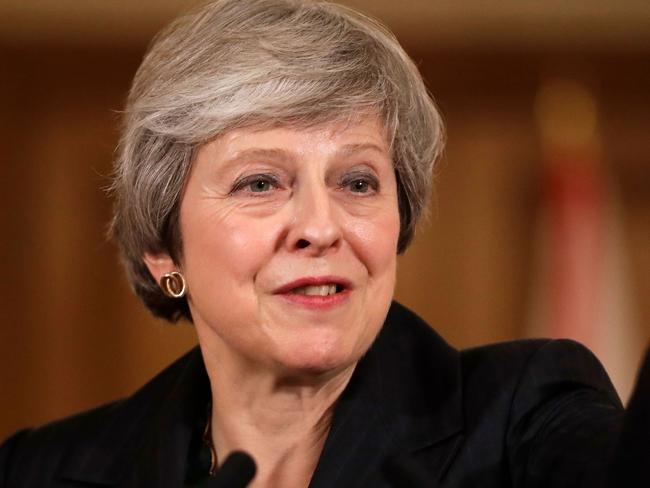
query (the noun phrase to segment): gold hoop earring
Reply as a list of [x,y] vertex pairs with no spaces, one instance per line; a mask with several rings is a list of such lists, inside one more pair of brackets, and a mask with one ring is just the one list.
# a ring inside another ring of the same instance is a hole
[[164,294],[170,298],[174,298],[176,299],[185,296],[187,287],[184,276],[179,271],[175,271],[164,274],[160,280],[160,286]]

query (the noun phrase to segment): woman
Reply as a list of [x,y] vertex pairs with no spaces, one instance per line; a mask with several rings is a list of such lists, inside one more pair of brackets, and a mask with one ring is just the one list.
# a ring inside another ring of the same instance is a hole
[[568,342],[531,341],[498,345],[457,353],[411,312],[392,302],[397,254],[407,248],[430,191],[432,167],[442,148],[442,122],[414,65],[390,33],[367,17],[338,5],[298,0],[219,0],[175,22],[156,37],[137,74],[128,100],[114,183],[116,202],[113,230],[135,291],[154,314],[172,321],[185,317],[195,325],[200,347],[176,362],[130,398],[66,420],[16,434],[3,445],[0,466],[5,486],[189,486],[212,483],[227,470],[218,466],[233,451],[246,450],[258,468],[250,486],[259,487],[518,486],[594,486],[620,424],[621,405],[602,367],[582,346]]

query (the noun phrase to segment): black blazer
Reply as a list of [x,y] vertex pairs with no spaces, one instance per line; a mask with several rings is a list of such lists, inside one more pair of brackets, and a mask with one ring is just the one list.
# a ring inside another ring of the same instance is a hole
[[[622,406],[602,366],[588,350],[573,341],[524,340],[481,347],[459,352],[449,346],[423,321],[400,304],[393,304],[379,337],[359,363],[335,410],[332,426],[309,487],[313,488],[438,486],[445,487],[595,487],[602,481],[622,423]],[[129,398],[35,429],[18,432],[0,447],[0,485],[8,487],[74,487],[109,486],[182,487],[196,441],[197,419],[203,419],[211,391],[199,349],[193,349]]]

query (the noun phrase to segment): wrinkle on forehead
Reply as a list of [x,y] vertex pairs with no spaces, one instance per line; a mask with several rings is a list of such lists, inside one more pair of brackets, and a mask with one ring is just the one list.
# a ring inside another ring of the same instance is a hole
[[216,140],[223,140],[228,142],[242,131],[251,132],[261,132],[273,129],[283,128],[308,132],[319,132],[328,131],[334,136],[347,131],[355,125],[363,125],[367,120],[377,124],[382,139],[387,148],[392,151],[393,139],[387,126],[385,118],[372,108],[360,107],[359,108],[346,110],[329,118],[325,118],[315,115],[310,119],[306,117],[302,117],[295,119],[270,119],[262,117],[250,119],[246,122],[232,127],[203,142],[199,147],[209,144]]
[[[272,129],[264,127],[251,127],[234,129],[211,141],[208,145],[215,143],[231,149],[228,158],[238,158],[248,156],[254,156],[254,150],[267,151],[269,156],[278,155],[282,152],[291,152],[299,155],[314,151],[333,153],[343,156],[349,155],[364,150],[373,150],[390,156],[390,146],[385,136],[386,132],[382,123],[377,117],[367,117],[354,120],[335,121],[307,128],[299,128],[281,125]],[[298,131],[302,133],[305,144],[293,147],[288,151],[284,148],[275,148],[272,140],[265,140],[265,133],[273,130],[292,132]]]

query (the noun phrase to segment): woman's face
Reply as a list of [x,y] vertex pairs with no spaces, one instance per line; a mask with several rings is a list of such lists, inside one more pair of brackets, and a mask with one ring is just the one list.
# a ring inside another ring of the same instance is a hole
[[374,117],[351,123],[334,123],[311,129],[276,128],[260,130],[248,129],[233,130],[203,146],[197,153],[182,200],[180,218],[183,252],[182,271],[188,283],[190,309],[202,343],[221,357],[279,371],[329,372],[351,365],[367,350],[384,321],[394,290],[399,219],[395,175],[381,123]]

